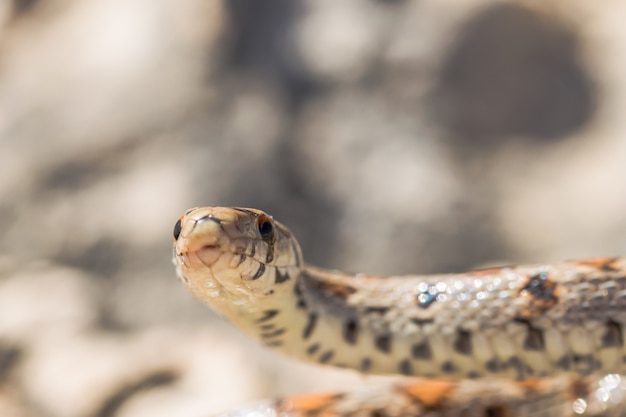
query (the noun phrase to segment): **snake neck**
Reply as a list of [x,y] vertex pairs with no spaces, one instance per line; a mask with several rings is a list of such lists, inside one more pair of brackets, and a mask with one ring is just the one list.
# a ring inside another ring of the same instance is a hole
[[[398,358],[404,342],[394,327],[394,314],[384,315],[392,310],[388,297],[380,298],[374,295],[373,300],[379,299],[380,305],[363,308],[358,300],[364,297],[371,297],[371,288],[381,289],[386,278],[351,274],[304,265],[287,281],[290,285],[284,285],[261,303],[247,303],[247,310],[238,312],[233,319],[243,330],[267,346],[297,358],[312,362],[340,367],[357,369],[365,373],[391,374],[400,372],[410,374]],[[371,313],[378,314],[380,320],[369,321]],[[246,323],[242,323],[242,317],[247,317]]]
[[[354,291],[350,284],[354,277],[337,271],[330,271],[306,265],[281,276],[281,282],[273,287],[274,291],[260,302],[246,303],[246,310],[234,313],[232,319],[247,333],[267,346],[301,359],[337,366],[354,367],[354,363],[350,362],[342,363],[345,351],[335,342],[347,317],[351,317],[356,320],[355,311],[351,313],[345,296]],[[246,323],[241,323],[244,316]]]
[[[626,315],[613,307],[626,289],[624,262],[613,262],[614,270],[591,263],[494,269],[463,274],[398,277],[378,277],[361,274],[353,275],[306,266],[294,276],[289,293],[284,292],[255,313],[250,330],[266,345],[298,358],[318,363],[357,369],[365,373],[392,374],[452,378],[505,377],[519,380],[568,373],[589,374],[600,371],[615,372],[622,369],[622,358],[626,352],[622,330]],[[579,285],[590,287],[581,293]]]

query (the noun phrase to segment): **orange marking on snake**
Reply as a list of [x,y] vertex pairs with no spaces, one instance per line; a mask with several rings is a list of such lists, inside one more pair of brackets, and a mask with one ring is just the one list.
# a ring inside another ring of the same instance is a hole
[[350,286],[336,283],[324,282],[319,281],[314,285],[318,288],[325,294],[331,297],[346,299],[350,295],[357,291],[356,289]]
[[330,393],[321,393],[323,394],[291,396],[287,399],[279,400],[276,407],[279,412],[290,413],[301,413],[314,414],[318,416],[322,416],[325,414],[320,414],[327,408],[334,406],[342,397],[342,394]]
[[595,258],[576,261],[577,264],[585,266],[590,266],[596,268],[600,270],[609,271],[616,271],[620,269],[613,265],[620,259],[615,257],[602,257],[600,258]]
[[458,383],[452,381],[441,379],[436,379],[434,380],[429,380],[428,383],[420,383],[399,387],[399,390],[418,402],[428,408],[434,408],[442,406],[449,394],[457,387]]

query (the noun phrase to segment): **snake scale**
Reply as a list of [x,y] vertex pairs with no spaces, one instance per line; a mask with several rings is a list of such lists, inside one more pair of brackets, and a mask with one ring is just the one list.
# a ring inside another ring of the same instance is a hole
[[624,415],[621,403],[626,384],[620,375],[626,367],[624,328],[626,324],[626,259],[620,257],[591,259],[553,264],[496,268],[453,274],[380,277],[361,273],[352,274],[315,267],[304,263],[299,245],[290,230],[263,211],[246,208],[208,207],[187,210],[174,227],[174,260],[179,278],[192,294],[267,347],[310,362],[354,369],[366,374],[398,374],[410,377],[391,385],[363,391],[290,397],[260,406],[263,412],[246,410],[230,415],[306,416],[405,416],[558,417],[572,415]]

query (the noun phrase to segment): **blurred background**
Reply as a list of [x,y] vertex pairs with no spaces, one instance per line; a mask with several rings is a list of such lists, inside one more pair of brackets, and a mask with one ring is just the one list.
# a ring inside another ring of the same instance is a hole
[[170,263],[173,222],[189,207],[205,205],[237,205],[265,209],[294,231],[309,262],[328,267],[388,274],[448,272],[501,263],[540,262],[626,253],[626,31],[624,2],[571,0],[535,1],[445,0],[268,0],[261,2],[237,0],[0,0],[0,416],[38,417],[204,416],[266,397],[369,383],[355,373],[299,364],[254,345],[183,290]]

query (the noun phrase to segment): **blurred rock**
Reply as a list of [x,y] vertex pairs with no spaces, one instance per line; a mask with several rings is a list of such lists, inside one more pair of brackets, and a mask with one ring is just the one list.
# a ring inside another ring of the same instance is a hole
[[92,326],[97,319],[97,310],[92,301],[93,285],[85,274],[73,269],[42,264],[31,266],[22,266],[14,273],[0,281],[0,337],[13,343],[26,346],[36,342],[41,337],[45,337],[48,332],[63,334],[70,334]]
[[595,92],[591,77],[584,67],[580,45],[573,28],[564,26],[558,18],[536,12],[513,3],[498,3],[478,10],[459,31],[457,41],[440,70],[437,88],[432,94],[440,117],[445,125],[454,131],[459,140],[471,141],[470,146],[498,146],[494,141],[514,137],[549,141],[566,137],[580,128],[592,118],[595,101]]

